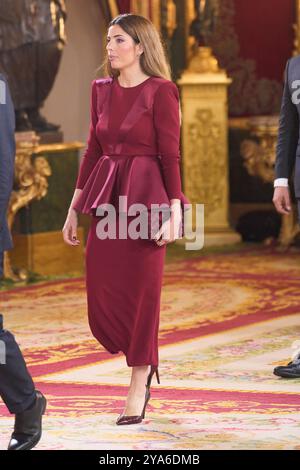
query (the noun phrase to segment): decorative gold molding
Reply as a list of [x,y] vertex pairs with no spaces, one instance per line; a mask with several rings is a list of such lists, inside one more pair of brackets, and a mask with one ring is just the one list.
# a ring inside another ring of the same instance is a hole
[[115,16],[119,15],[119,9],[116,0],[108,0],[108,3],[110,11],[112,18],[117,17]]
[[167,21],[166,25],[167,33],[169,38],[172,38],[174,32],[177,26],[176,15],[176,11],[177,9],[175,3],[171,0],[167,0]]
[[276,125],[277,118],[266,118],[263,122],[262,118],[254,118],[249,121],[249,130],[251,131],[251,135],[259,139],[259,143],[252,139],[246,139],[242,142],[240,151],[244,161],[244,165],[250,175],[260,177],[265,182],[272,182],[274,178],[274,166],[278,133],[278,125]]
[[[209,204],[209,210],[211,214],[221,207],[227,196],[226,182],[223,177],[227,170],[224,157],[222,158],[224,146],[222,127],[222,122],[216,118],[212,109],[199,104],[194,111],[194,115],[187,126],[187,139],[189,142],[189,148],[186,160],[186,170],[189,176],[186,182],[186,189],[189,194],[197,195],[199,201]],[[199,154],[207,156],[205,158],[199,158]],[[209,172],[207,161],[209,161]]]
[[186,56],[188,64],[193,54],[193,49],[195,42],[195,38],[189,35],[189,31],[190,25],[193,20],[195,16],[194,0],[186,0],[186,6],[185,27],[185,33],[186,41],[185,39],[186,49]]
[[218,73],[222,71],[219,67],[217,59],[213,56],[211,47],[198,47],[195,55],[191,59],[188,64],[187,73],[191,72],[192,73]]
[[[231,229],[228,220],[228,140],[227,131],[228,127],[227,110],[227,88],[231,81],[224,73],[190,73],[184,72],[177,82],[180,86],[183,109],[182,131],[183,177],[183,185],[186,195],[192,204],[204,204],[205,238],[205,245],[210,245],[234,243],[240,240],[240,236]],[[194,229],[200,230],[200,226],[196,227],[196,217],[193,217],[192,224]]]
[[[274,168],[276,153],[276,148],[278,136],[278,116],[261,116],[248,119],[248,127],[252,136],[259,139],[259,142],[252,139],[246,139],[242,142],[240,151],[244,161],[244,165],[250,175],[257,176],[264,182],[272,183],[274,179]],[[300,232],[300,227],[297,220],[295,207],[288,215],[282,215],[282,223],[279,238],[280,245],[285,246],[290,245],[295,238]]]
[[149,18],[149,2],[144,0],[131,0],[131,12],[137,14],[137,15],[141,15],[147,18]]
[[46,144],[38,145],[34,153],[36,154],[43,153],[55,153],[59,151],[78,150],[82,149],[85,145],[84,143],[77,141],[72,142],[59,144]]
[[228,120],[228,124],[230,129],[249,130],[249,117],[230,117]]
[[161,0],[152,0],[152,11],[151,9],[152,17],[152,21],[158,31],[162,30],[161,29]]
[[[15,167],[14,188],[11,194],[7,214],[8,227],[11,233],[16,213],[23,207],[29,204],[36,199],[38,200],[46,196],[48,189],[48,178],[52,173],[48,161],[41,154],[33,159],[32,156],[37,151],[40,138],[34,131],[15,133],[16,145]],[[9,250],[4,253],[4,277],[15,280],[24,279],[28,276],[24,270],[20,270],[17,275],[13,271],[10,261]]]

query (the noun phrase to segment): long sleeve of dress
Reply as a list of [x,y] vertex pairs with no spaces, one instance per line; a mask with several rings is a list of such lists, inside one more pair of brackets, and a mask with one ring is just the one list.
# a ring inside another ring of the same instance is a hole
[[96,80],[93,80],[92,84],[91,101],[91,113],[89,134],[87,146],[86,150],[83,155],[81,161],[78,175],[76,183],[76,189],[82,189],[84,186],[90,174],[97,162],[99,158],[103,153],[101,145],[97,138],[96,134],[97,114],[97,99]]
[[155,94],[153,106],[154,123],[159,154],[161,157],[161,163],[165,185],[169,199],[177,198],[180,199],[181,195],[181,185],[180,168],[179,164],[180,160],[180,152],[179,148],[180,142],[180,126],[179,103],[179,94],[177,86],[172,81],[168,81],[159,87]]

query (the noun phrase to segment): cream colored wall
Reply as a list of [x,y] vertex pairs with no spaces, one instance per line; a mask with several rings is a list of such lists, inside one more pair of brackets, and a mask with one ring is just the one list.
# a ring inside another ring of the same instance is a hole
[[60,124],[64,135],[65,142],[76,140],[86,142],[89,128],[90,112],[89,108],[90,102],[90,88],[91,82],[95,77],[95,71],[102,61],[102,36],[106,29],[101,13],[98,0],[66,0],[66,4],[68,16],[66,23],[67,44],[64,48],[59,70],[53,88],[40,112],[51,122]]

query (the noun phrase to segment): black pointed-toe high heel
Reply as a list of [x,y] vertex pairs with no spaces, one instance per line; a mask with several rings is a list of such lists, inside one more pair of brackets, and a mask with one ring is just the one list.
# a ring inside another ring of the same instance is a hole
[[158,367],[156,366],[152,366],[151,364],[151,369],[149,374],[147,380],[146,388],[145,401],[141,415],[136,415],[132,416],[126,415],[120,415],[117,420],[116,423],[118,425],[123,425],[136,424],[141,423],[145,416],[145,410],[150,398],[150,388],[153,375],[156,373],[157,383],[160,384],[160,380],[159,376]]

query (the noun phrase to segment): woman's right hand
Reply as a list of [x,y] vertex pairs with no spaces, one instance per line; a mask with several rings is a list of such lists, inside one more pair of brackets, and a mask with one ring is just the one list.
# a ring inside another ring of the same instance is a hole
[[79,245],[80,241],[77,237],[78,215],[75,209],[70,209],[67,216],[64,226],[62,230],[63,234],[63,238],[65,242],[66,243],[70,245],[75,246]]

